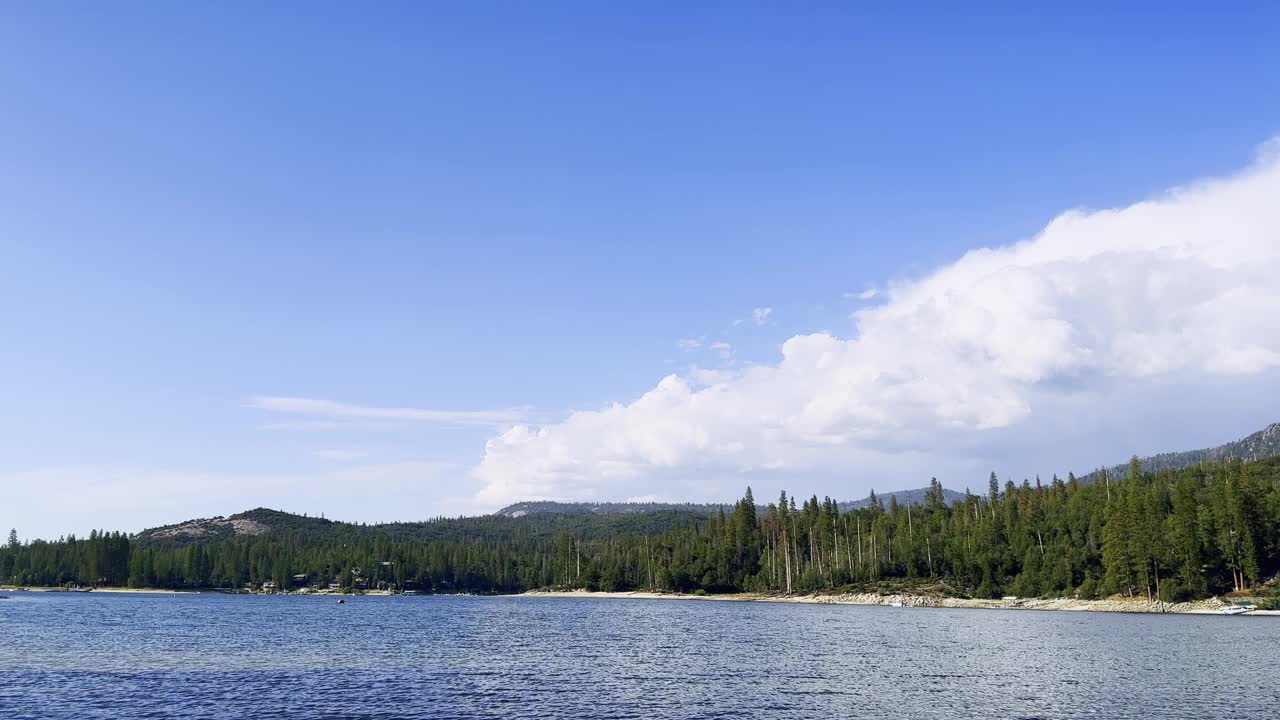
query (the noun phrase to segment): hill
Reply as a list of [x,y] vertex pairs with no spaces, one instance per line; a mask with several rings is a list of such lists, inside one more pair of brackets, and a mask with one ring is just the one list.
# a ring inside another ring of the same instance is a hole
[[733,509],[731,504],[665,503],[649,502],[578,502],[529,501],[512,504],[497,511],[493,515],[515,518],[538,514],[583,514],[606,515],[625,514],[660,511],[682,512],[704,517],[723,509],[727,511]]
[[[918,489],[903,490],[880,494],[876,494],[876,498],[883,504],[887,506],[892,498],[896,500],[898,504],[924,504],[928,488],[916,488]],[[841,502],[837,505],[842,513],[849,510],[865,508],[871,505],[873,497],[869,496],[860,500],[847,502]],[[948,505],[963,501],[965,494],[943,487],[943,500]]]
[[231,516],[195,519],[176,524],[149,529],[138,534],[138,540],[162,543],[208,542],[243,537],[251,537],[273,531],[298,530],[313,532],[323,532],[336,525],[346,525],[319,518],[315,518],[264,508],[258,508]]
[[[382,538],[398,542],[552,540],[566,532],[586,540],[625,535],[651,535],[689,526],[708,519],[722,510],[732,512],[732,504],[532,501],[516,503],[487,516],[367,525],[341,522],[260,508],[229,516],[198,519],[142,531],[136,538],[144,544],[179,545],[285,534],[309,542],[356,542],[366,538]],[[1203,462],[1237,459],[1251,461],[1280,455],[1280,422],[1236,441],[1206,449],[1165,453],[1139,459],[1145,472],[1180,469]],[[887,507],[893,497],[900,505],[923,504],[927,487],[877,494],[879,501]],[[841,513],[870,506],[871,496],[859,500],[838,502]],[[963,501],[965,494],[944,488],[944,500],[948,505]],[[1114,476],[1125,474],[1126,464],[1106,468]],[[1101,476],[1101,469],[1080,478],[1086,482]],[[762,516],[766,506],[756,506]]]
[[[135,536],[140,543],[154,545],[180,545],[285,534],[310,542],[343,542],[375,537],[412,542],[533,539],[546,541],[566,532],[585,539],[622,535],[652,535],[691,525],[717,514],[721,509],[731,513],[733,505],[681,503],[567,503],[542,501],[517,503],[503,508],[492,515],[366,525],[306,516],[261,507],[230,516],[195,519],[145,530]],[[922,503],[926,489],[913,489],[877,495],[886,507],[893,496],[901,503]],[[838,503],[841,511],[868,507],[871,496],[860,500]],[[959,492],[944,490],[946,501],[952,503],[965,497]],[[757,506],[762,515],[766,506]]]
[[[495,515],[517,518],[538,514],[575,514],[610,515],[640,513],[659,511],[690,514],[702,518],[708,517],[722,509],[729,513],[733,508],[733,504],[658,503],[650,502],[640,503],[618,502],[573,502],[531,501],[512,504],[497,511]],[[879,494],[875,496],[884,504],[889,504],[891,496],[901,504],[923,504],[928,488],[919,488]],[[838,502],[839,510],[844,511],[868,507],[872,501],[871,495],[859,500]],[[944,488],[944,500],[948,504],[963,500],[965,494]],[[767,506],[757,505],[757,512],[764,513]]]
[[1267,603],[1280,565],[1280,456],[1254,461],[1226,460],[1171,471],[1143,472],[1108,483],[1008,484],[1003,491],[954,503],[930,502],[923,506],[894,502],[840,513],[834,501],[806,500],[784,513],[772,508],[759,517],[741,500],[732,513],[714,512],[704,519],[686,508],[609,513],[585,511],[545,512],[370,525],[336,522],[260,508],[233,516],[195,520],[132,536],[116,532],[0,546],[0,583],[15,585],[251,589],[262,592],[323,589],[411,591],[415,593],[506,593],[536,588],[787,593],[856,588],[858,592],[878,592],[922,581],[979,597],[1099,597],[1119,593],[1173,602],[1250,589]]
[[305,516],[264,508],[258,508],[230,516],[198,519],[142,531],[133,538],[145,546],[168,546],[213,543],[217,541],[260,538],[285,539],[301,544],[337,545],[370,541],[429,543],[434,542],[473,542],[552,541],[566,532],[584,540],[633,535],[653,535],[693,525],[708,515],[683,509],[648,508],[638,512],[595,514],[581,511],[543,512],[517,517],[494,515],[376,524],[358,524]]
[[[1261,430],[1241,439],[1213,447],[1196,450],[1171,452],[1138,458],[1143,471],[1154,472],[1165,470],[1177,470],[1200,463],[1236,459],[1247,461],[1259,460],[1280,455],[1280,423],[1274,423]],[[1127,470],[1128,462],[1104,468],[1111,477],[1122,476]],[[1102,468],[1084,476],[1080,479],[1087,482],[1101,477]]]

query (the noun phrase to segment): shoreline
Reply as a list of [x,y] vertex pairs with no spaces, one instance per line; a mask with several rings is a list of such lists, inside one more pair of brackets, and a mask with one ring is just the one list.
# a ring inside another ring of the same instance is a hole
[[[897,594],[883,595],[869,593],[815,594],[786,596],[760,593],[742,593],[697,595],[643,591],[616,592],[575,590],[569,591],[533,590],[517,594],[517,597],[599,598],[608,599],[716,600],[720,601],[863,605],[903,608],[936,608],[1100,612],[1146,614],[1176,614],[1221,615],[1220,609],[1232,605],[1217,598],[1179,603],[1167,603],[1142,599],[1118,599],[1086,600],[1070,598],[1018,598],[995,600],[937,597]],[[1264,610],[1256,609],[1243,614],[1262,616],[1280,616],[1280,610]]]
[[390,596],[395,593],[385,590],[367,590],[356,593],[347,593],[325,590],[303,592],[293,591],[285,593],[267,592],[238,592],[228,588],[167,589],[159,588],[141,588],[119,587],[69,588],[46,586],[0,586],[0,592],[9,593],[27,592],[46,593],[82,593],[135,594],[192,595],[205,594],[271,596],[275,595],[343,597],[362,596]]
[[28,592],[51,593],[88,593],[93,592],[139,594],[170,594],[174,593],[187,594],[197,594],[201,591],[183,590],[171,590],[152,588],[109,587],[83,588],[76,588],[70,589],[61,587],[39,586],[0,586],[0,592]]
[[[894,608],[932,608],[1096,612],[1148,614],[1222,615],[1221,610],[1232,605],[1218,598],[1176,603],[1120,598],[1093,600],[1069,598],[1027,598],[977,599],[901,594],[849,593],[786,595],[763,593],[689,594],[648,591],[538,590],[492,596],[494,597],[620,599],[786,603],[879,606]],[[70,589],[58,587],[0,586],[0,592],[145,594],[160,595],[226,594],[272,595],[276,593],[236,593],[216,588],[175,590],[151,588],[101,587],[90,589]],[[342,597],[342,593],[321,591],[286,593],[290,595]],[[1242,614],[1253,616],[1280,616],[1280,610],[1254,609]],[[388,591],[365,591],[358,596],[393,596]]]

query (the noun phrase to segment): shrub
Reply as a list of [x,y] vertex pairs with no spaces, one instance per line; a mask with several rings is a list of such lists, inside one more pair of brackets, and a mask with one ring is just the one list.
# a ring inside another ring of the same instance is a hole
[[1084,581],[1077,590],[1078,595],[1084,599],[1096,599],[1098,595],[1098,589],[1096,580],[1091,576],[1087,576]]

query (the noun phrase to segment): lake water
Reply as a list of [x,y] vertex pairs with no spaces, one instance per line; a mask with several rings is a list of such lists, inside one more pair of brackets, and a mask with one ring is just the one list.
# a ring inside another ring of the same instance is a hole
[[854,718],[1280,718],[1280,622],[1273,618],[1130,615],[591,598],[356,597],[339,606],[333,597],[278,596],[54,594],[30,592],[0,600],[0,718],[243,718],[257,715],[299,718]]

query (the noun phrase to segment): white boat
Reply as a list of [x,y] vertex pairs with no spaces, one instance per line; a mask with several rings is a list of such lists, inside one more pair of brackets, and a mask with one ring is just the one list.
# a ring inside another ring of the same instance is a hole
[[1228,606],[1230,607],[1225,607],[1219,610],[1220,613],[1226,615],[1234,615],[1243,614],[1249,612],[1252,608],[1240,606]]
[[903,603],[900,601],[895,601],[890,603],[891,608],[892,607],[903,607]]

